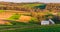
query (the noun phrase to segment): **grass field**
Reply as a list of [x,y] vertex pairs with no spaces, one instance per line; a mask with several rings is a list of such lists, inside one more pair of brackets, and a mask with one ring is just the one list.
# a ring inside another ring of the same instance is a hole
[[11,22],[15,25],[0,25],[0,32],[60,32],[60,24],[53,25],[49,25],[43,26],[36,24],[31,24],[25,23],[15,22]]
[[42,5],[44,4],[26,4],[21,7],[28,7],[32,8],[36,6]]
[[20,14],[15,14],[13,15],[6,20],[18,20],[20,18]]
[[[20,26],[4,26],[4,27],[3,26],[0,26],[0,27],[2,27],[2,28],[0,28],[0,32],[60,32],[60,26],[57,25],[57,26],[54,26],[52,25],[52,26],[38,26],[38,25],[34,25],[32,26],[32,25],[29,26],[29,25],[26,25],[26,26],[25,25],[23,26],[23,25],[22,26],[20,25]],[[53,26],[53,27],[52,26]]]
[[5,12],[4,10],[0,10],[0,13]]

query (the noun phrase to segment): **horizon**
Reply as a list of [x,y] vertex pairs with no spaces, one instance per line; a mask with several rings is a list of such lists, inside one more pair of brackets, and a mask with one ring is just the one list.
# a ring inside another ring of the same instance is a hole
[[56,1],[58,0],[0,0],[0,1],[9,2],[21,3],[24,2],[37,2],[48,3],[60,3],[60,0]]

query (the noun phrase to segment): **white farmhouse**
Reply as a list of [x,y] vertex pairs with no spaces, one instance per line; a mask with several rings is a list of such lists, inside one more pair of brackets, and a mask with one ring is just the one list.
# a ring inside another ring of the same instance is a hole
[[55,22],[50,19],[49,20],[45,20],[41,21],[41,25],[46,25],[55,24]]

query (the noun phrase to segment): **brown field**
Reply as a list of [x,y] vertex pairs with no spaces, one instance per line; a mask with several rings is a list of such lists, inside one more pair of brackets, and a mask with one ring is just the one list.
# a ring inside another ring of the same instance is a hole
[[0,14],[0,19],[5,19],[10,17],[15,13],[7,12],[3,12],[1,13]]
[[19,19],[20,22],[24,22],[28,23],[29,21],[30,19],[31,21],[31,16],[24,16],[22,15]]
[[[3,19],[4,20],[9,18],[16,13],[23,15],[17,20],[15,21],[24,22],[29,22],[30,19],[31,21],[31,16],[26,16],[27,15],[32,14],[29,12],[21,11],[11,10],[7,10],[4,12],[0,13],[0,19]],[[47,12],[38,12],[38,13],[40,16],[39,17],[43,16],[47,14]],[[33,17],[37,17],[37,13],[34,12],[32,13]],[[58,13],[50,12],[51,13],[54,15]],[[23,16],[24,14],[25,16]],[[0,20],[0,22],[1,22],[1,21]]]
[[21,14],[30,14],[23,11],[19,11],[11,10],[13,11],[9,10],[5,10],[7,11],[0,13],[0,19],[5,19],[10,17],[14,14],[16,13]]
[[[16,13],[21,14],[23,15],[17,20],[15,21],[24,22],[28,22],[31,18],[31,16],[22,16],[25,14],[31,14],[28,12],[23,11],[19,11],[11,10],[13,11],[9,10],[5,10],[7,11],[0,13],[0,20],[3,19],[1,20],[5,20],[9,18]],[[5,22],[4,21],[0,21],[1,24],[5,24]]]

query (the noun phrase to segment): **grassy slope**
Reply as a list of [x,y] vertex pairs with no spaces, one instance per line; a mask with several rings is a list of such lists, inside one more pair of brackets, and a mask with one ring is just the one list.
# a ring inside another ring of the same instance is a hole
[[51,25],[43,26],[35,24],[24,23],[16,22],[11,22],[11,23],[15,24],[10,26],[8,25],[0,25],[0,32],[60,32],[60,24],[58,25]]
[[0,25],[0,32],[60,32],[60,25],[48,25],[50,26],[46,25],[48,26],[43,26],[35,24],[24,23],[16,22],[12,22],[12,21],[10,22],[14,24],[10,26],[11,25]]
[[15,14],[13,15],[6,20],[18,20],[21,15],[19,14]]
[[[0,32],[60,32],[60,25],[40,26],[40,25],[32,25],[32,24],[27,24],[27,25],[22,24],[22,25],[18,25],[18,26],[5,26],[5,27],[3,27],[2,29],[0,28]],[[2,27],[0,26],[0,27]]]

